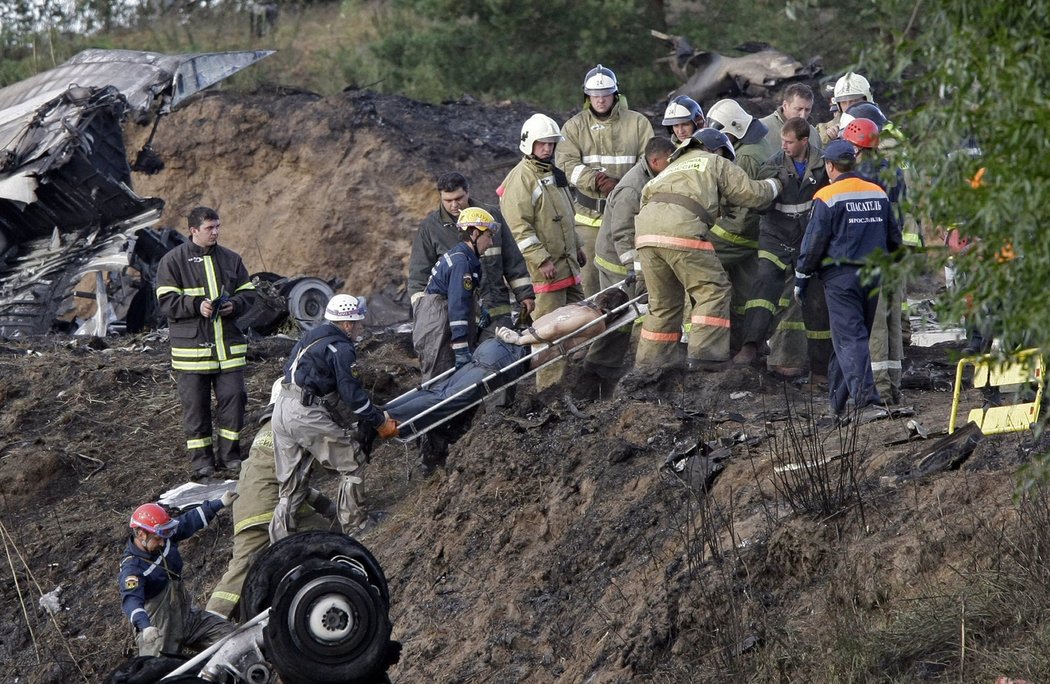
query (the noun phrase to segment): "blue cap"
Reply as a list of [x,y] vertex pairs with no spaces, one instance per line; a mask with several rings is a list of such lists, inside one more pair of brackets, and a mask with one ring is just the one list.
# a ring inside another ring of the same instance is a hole
[[822,154],[822,158],[827,161],[836,162],[854,162],[856,159],[856,152],[853,144],[845,140],[837,139],[828,143]]

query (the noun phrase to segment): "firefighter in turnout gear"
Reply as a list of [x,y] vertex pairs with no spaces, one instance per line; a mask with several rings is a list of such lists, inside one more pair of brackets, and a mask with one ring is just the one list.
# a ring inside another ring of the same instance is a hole
[[279,499],[269,526],[269,537],[273,543],[298,530],[295,514],[309,498],[308,478],[314,460],[341,475],[337,501],[337,518],[344,533],[367,531],[376,522],[365,510],[362,488],[363,479],[355,473],[367,460],[355,434],[340,426],[332,418],[329,407],[342,400],[366,429],[375,429],[383,439],[397,435],[397,424],[373,404],[359,380],[353,339],[359,334],[366,312],[363,300],[347,294],[338,294],[327,303],[324,316],[327,322],[308,331],[293,348],[285,365],[283,382],[274,409],[272,421],[274,440],[276,473],[279,484]]
[[730,336],[730,300],[729,281],[710,240],[710,228],[715,225],[721,203],[758,209],[769,205],[780,190],[777,180],[752,181],[744,171],[728,160],[705,150],[697,139],[691,138],[672,155],[670,165],[643,188],[641,209],[635,221],[636,243],[649,294],[649,312],[643,323],[636,362],[639,367],[667,368],[676,364],[677,344],[680,340],[684,306],[683,289],[692,302],[691,325],[688,348],[688,364],[691,369],[710,370],[721,368],[729,360]]
[[467,178],[456,172],[441,174],[436,184],[440,197],[438,208],[423,219],[413,242],[409,263],[408,294],[413,305],[423,296],[432,270],[440,257],[460,242],[460,232],[456,224],[461,212],[472,207],[483,209],[492,215],[500,227],[492,233],[493,245],[481,255],[481,276],[480,299],[492,320],[490,325],[479,332],[481,340],[490,336],[498,325],[510,325],[513,309],[512,298],[527,316],[535,308],[535,296],[525,262],[506,223],[496,208],[473,201]]
[[[665,169],[676,146],[667,138],[654,137],[647,142],[643,158],[623,178],[611,194],[603,222],[598,234],[595,249],[595,261],[599,274],[599,289],[603,291],[633,273],[636,279],[635,293],[644,291],[635,246],[635,218],[640,210],[642,187]],[[588,351],[584,364],[585,375],[580,384],[596,386],[602,394],[609,397],[616,380],[623,374],[632,331],[626,326],[594,342]]]
[[[221,220],[216,211],[207,207],[197,207],[187,216],[191,240],[165,254],[158,266],[156,293],[161,311],[168,319],[172,366],[177,373],[179,395],[183,411],[183,424],[194,477],[209,478],[217,467],[237,472],[241,462],[240,439],[247,394],[243,371],[246,364],[247,339],[233,323],[235,317],[251,307],[255,297],[254,286],[239,255],[217,244]],[[215,436],[218,448],[214,450],[211,402],[213,389],[217,404]]]
[[685,95],[674,98],[666,107],[661,124],[666,127],[672,143],[678,145],[693,135],[698,130],[705,127],[705,118],[701,106],[691,98]]
[[[524,156],[502,182],[500,209],[526,261],[536,295],[536,307],[532,317],[537,318],[566,304],[580,301],[584,298],[580,269],[587,260],[575,230],[574,210],[567,177],[553,162],[555,147],[564,139],[556,122],[544,114],[534,114],[522,126],[519,147]],[[564,361],[546,367],[537,373],[537,387],[542,390],[558,382],[564,374]]]
[[[761,174],[779,179],[783,189],[772,209],[762,216],[759,239],[759,268],[752,300],[745,312],[744,344],[733,361],[741,365],[751,363],[757,355],[759,347],[773,334],[775,317],[783,308],[780,303],[790,285],[804,231],[808,222],[813,197],[828,181],[819,149],[808,143],[809,125],[801,116],[785,122],[781,134],[783,149],[770,158]],[[819,380],[826,377],[828,358],[830,354],[830,334],[826,307],[820,292],[814,291],[813,296],[807,297],[802,312],[805,328],[810,372]]]
[[645,144],[655,135],[652,126],[644,115],[628,109],[627,101],[620,93],[616,76],[611,70],[599,64],[588,72],[584,79],[583,88],[586,99],[582,110],[566,122],[562,132],[565,141],[557,147],[555,164],[566,173],[574,192],[575,227],[588,262],[583,265],[583,291],[589,297],[598,291],[598,274],[593,263],[594,247],[609,195],[623,176],[643,157]]
[[494,234],[500,227],[488,211],[472,206],[460,212],[457,224],[461,240],[440,257],[434,267],[423,296],[417,300],[414,309],[413,344],[419,357],[423,381],[429,380],[454,366],[458,368],[469,361],[471,352],[477,341],[476,309],[479,286],[482,281],[480,255],[491,247]]
[[177,545],[208,526],[219,510],[231,504],[238,495],[228,490],[220,499],[206,500],[199,506],[174,518],[162,507],[155,503],[143,504],[136,509],[130,518],[130,537],[121,560],[118,580],[122,609],[133,627],[139,656],[155,656],[165,653],[176,654],[188,649],[203,650],[234,630],[236,626],[214,614],[200,610],[194,606],[189,592],[183,584],[183,561]]

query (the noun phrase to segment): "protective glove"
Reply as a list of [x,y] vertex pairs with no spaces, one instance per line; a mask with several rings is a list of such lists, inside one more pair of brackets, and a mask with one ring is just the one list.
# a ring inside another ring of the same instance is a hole
[[378,426],[377,431],[378,436],[383,439],[386,439],[397,436],[398,432],[397,428],[398,424],[397,421],[392,418],[387,416],[384,422]]
[[374,447],[374,443],[378,435],[375,427],[367,424],[363,421],[360,421],[357,432],[356,437],[360,445],[366,461],[370,460],[371,455]]
[[160,630],[156,627],[151,625],[142,630],[141,637],[141,644],[143,652],[159,652],[159,643],[162,638]]
[[603,172],[597,172],[595,178],[595,186],[601,193],[608,195],[616,186],[619,181],[617,178],[609,176]]
[[467,349],[457,349],[455,352],[455,367],[457,370],[471,361],[471,352]]
[[801,305],[803,302],[805,291],[809,281],[810,276],[802,273],[796,270],[795,273],[793,296],[794,300]]
[[233,490],[228,490],[220,496],[220,500],[224,507],[228,507],[240,496],[237,492]]
[[307,503],[319,514],[323,517],[331,521],[337,520],[337,504],[316,489],[311,488],[308,493],[307,498]]
[[478,320],[478,326],[479,330],[485,329],[489,327],[492,322],[492,318],[490,313],[487,308],[483,308],[480,313]]

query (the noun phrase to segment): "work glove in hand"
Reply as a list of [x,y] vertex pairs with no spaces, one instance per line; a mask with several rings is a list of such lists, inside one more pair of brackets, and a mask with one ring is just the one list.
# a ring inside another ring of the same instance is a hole
[[337,507],[336,503],[316,489],[310,488],[307,498],[307,503],[319,514],[323,517],[331,521],[337,520]]
[[616,186],[619,180],[619,179],[606,175],[604,172],[598,172],[595,177],[595,184],[597,189],[603,194],[608,195]]
[[141,643],[143,651],[150,651],[159,650],[157,647],[162,638],[160,630],[154,626],[149,626],[142,630],[141,637]]
[[465,349],[455,350],[455,367],[457,370],[471,361],[471,354],[469,350]]
[[224,507],[228,507],[240,496],[237,492],[232,490],[228,490],[219,498]]
[[396,420],[388,416],[386,419],[377,429],[378,436],[383,439],[394,437],[398,434],[397,428],[398,424]]
[[797,271],[795,273],[793,296],[794,300],[801,305],[805,295],[805,291],[810,277]]
[[378,435],[376,428],[361,421],[358,428],[356,437],[360,445],[366,461],[369,461],[374,447],[374,443]]
[[487,308],[483,308],[478,318],[478,326],[479,330],[488,328],[492,323],[492,318],[490,313]]

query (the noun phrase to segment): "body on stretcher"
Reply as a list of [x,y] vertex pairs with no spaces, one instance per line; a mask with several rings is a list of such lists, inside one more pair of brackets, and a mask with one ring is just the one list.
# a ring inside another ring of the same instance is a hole
[[[407,443],[415,440],[476,406],[493,393],[512,386],[532,376],[542,368],[583,350],[597,340],[633,322],[647,312],[647,305],[640,302],[648,296],[642,294],[611,310],[612,322],[607,322],[608,316],[600,316],[551,341],[533,345],[530,352],[524,346],[514,360],[502,368],[476,364],[469,370],[476,373],[477,381],[465,380],[465,384],[449,395],[444,389],[452,375],[467,368],[458,371],[451,369],[389,402],[385,407],[426,408],[404,420],[399,420],[399,441]],[[606,329],[598,334],[579,341],[582,333],[603,323]],[[621,286],[622,282],[604,289],[586,300],[591,301],[603,292]],[[533,361],[543,359],[534,367],[530,367]]]

